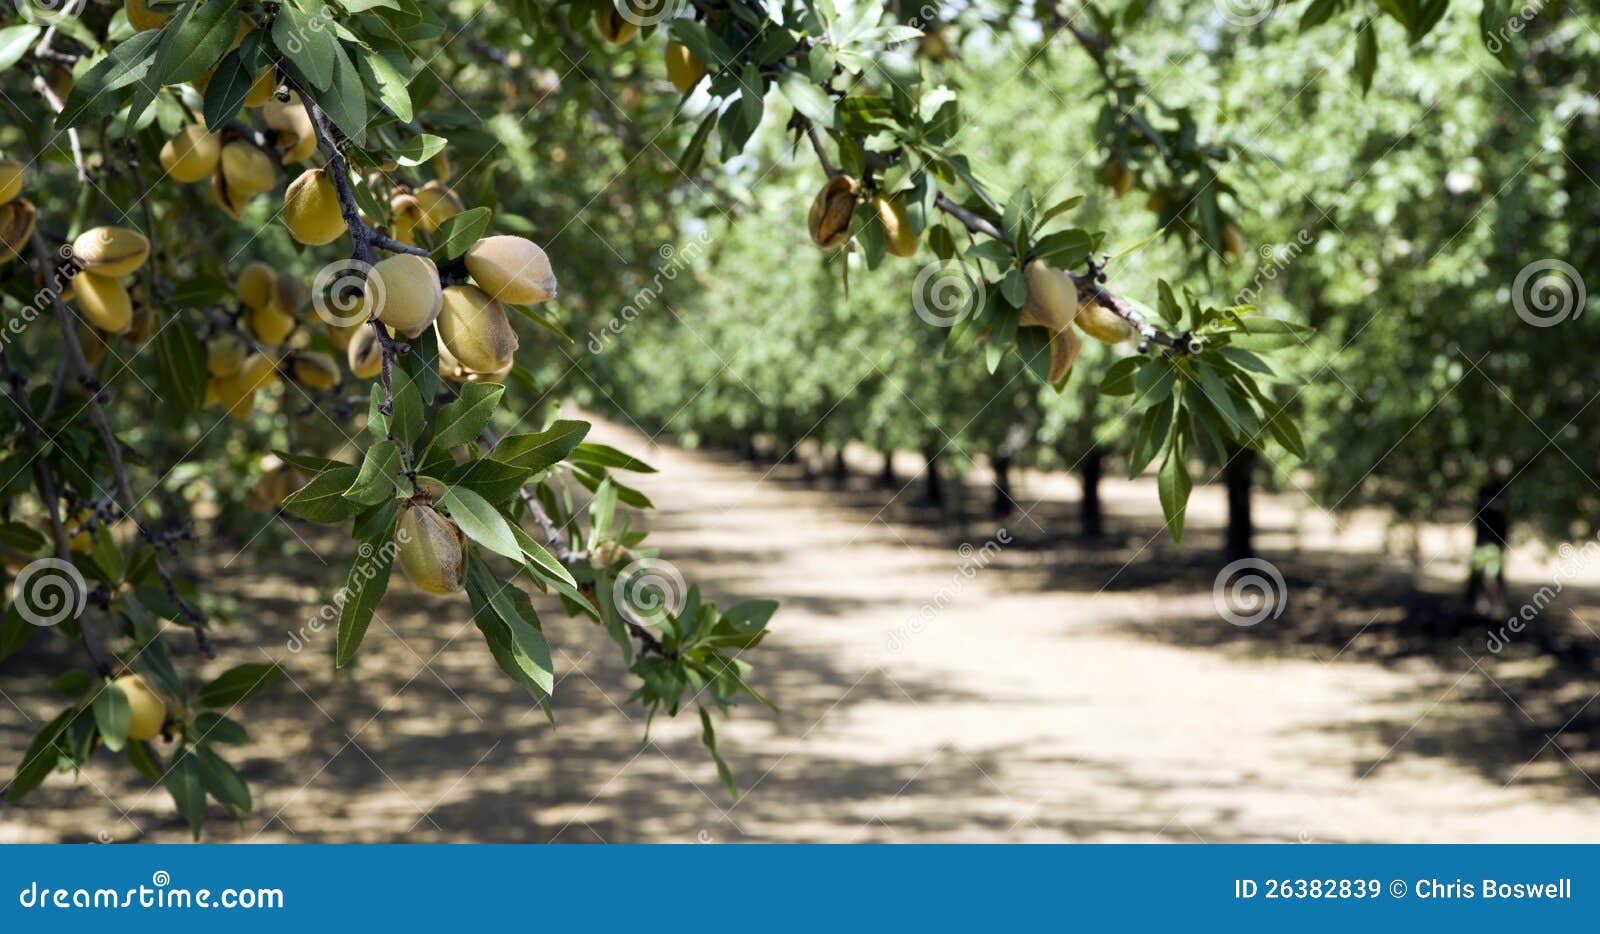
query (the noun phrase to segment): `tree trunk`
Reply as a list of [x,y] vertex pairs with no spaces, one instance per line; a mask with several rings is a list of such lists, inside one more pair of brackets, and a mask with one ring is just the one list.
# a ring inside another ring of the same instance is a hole
[[995,489],[992,510],[994,517],[999,518],[1007,516],[1012,510],[1015,504],[1012,489],[1010,473],[1013,461],[1010,454],[996,454],[992,459]]
[[842,485],[848,478],[849,470],[845,452],[845,444],[841,442],[835,448],[833,461],[832,472],[834,479]]
[[924,455],[926,459],[925,484],[924,497],[926,504],[942,507],[946,504],[942,481],[940,474],[938,456],[936,452],[929,452]]
[[[1472,521],[1474,532],[1474,554],[1466,590],[1466,599],[1473,613],[1483,616],[1498,615],[1497,610],[1504,607],[1506,602],[1506,587],[1504,567],[1504,548],[1509,539],[1509,517],[1501,497],[1507,484],[1503,481],[1493,481],[1480,487],[1477,494],[1477,509]],[[1491,575],[1481,564],[1481,550],[1488,547],[1500,553]]]
[[894,454],[892,450],[885,450],[882,454],[882,464],[878,478],[879,485],[886,487],[894,487],[897,483],[893,461]]
[[1084,538],[1099,539],[1104,535],[1102,502],[1100,492],[1100,485],[1103,474],[1105,452],[1098,446],[1092,446],[1082,459],[1079,467],[1082,489],[1081,512],[1081,531]]
[[1256,452],[1250,449],[1234,449],[1224,469],[1224,476],[1227,494],[1228,514],[1225,548],[1225,556],[1228,562],[1253,557],[1252,476],[1257,457]]

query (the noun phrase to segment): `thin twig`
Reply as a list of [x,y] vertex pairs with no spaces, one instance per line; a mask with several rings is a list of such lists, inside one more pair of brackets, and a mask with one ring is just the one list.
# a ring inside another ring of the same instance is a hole
[[[69,541],[60,512],[60,499],[52,476],[43,457],[34,457],[32,468],[47,514],[55,557],[63,562],[72,563]],[[10,394],[22,417],[26,439],[30,448],[36,444],[38,433],[35,419],[29,411],[24,377],[10,366],[5,356],[4,346],[0,346],[0,369],[4,374]],[[97,672],[103,676],[112,674],[113,668],[101,642],[98,632],[87,615],[81,615],[78,620],[81,640]]]
[[[86,185],[92,184],[77,127],[72,127],[67,130],[70,146],[79,181]],[[64,109],[64,103],[42,76],[35,74],[33,81],[34,87],[45,99],[55,113],[59,115]]]
[[[88,393],[85,408],[101,439],[115,479],[115,490],[125,514],[134,522],[140,537],[151,545],[154,567],[165,585],[167,593],[185,617],[191,621],[199,649],[209,657],[213,655],[206,632],[206,615],[182,595],[171,573],[162,560],[157,538],[141,517],[139,506],[140,500],[134,493],[122,455],[120,444],[99,401],[101,386],[93,374],[77,335],[77,324],[61,299],[59,291],[52,289],[49,294],[60,328],[67,358]],[[36,229],[31,238],[36,258],[47,281],[55,281],[57,259]]]

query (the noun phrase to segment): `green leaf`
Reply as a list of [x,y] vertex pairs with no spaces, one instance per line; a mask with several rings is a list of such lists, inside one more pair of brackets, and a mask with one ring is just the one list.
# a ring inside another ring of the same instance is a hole
[[230,707],[258,693],[267,687],[283,673],[281,667],[274,663],[245,663],[228,670],[201,688],[195,697],[202,706],[218,708]]
[[711,755],[716,766],[719,778],[730,797],[738,799],[738,790],[730,768],[717,750],[715,731],[709,714],[704,707],[698,707],[702,727],[701,740]]
[[282,450],[274,449],[272,453],[288,464],[313,474],[317,474],[330,470],[350,468],[351,464],[345,462],[307,454],[290,453]]
[[176,321],[162,327],[157,342],[157,381],[163,400],[180,413],[193,413],[201,408],[209,375],[205,345],[183,321]]
[[71,668],[57,676],[50,682],[52,689],[63,696],[77,698],[87,693],[95,683],[94,677],[86,670],[82,668]]
[[61,754],[59,746],[77,714],[78,710],[74,708],[65,711],[41,728],[24,753],[17,771],[6,789],[5,800],[9,803],[15,804],[36,788],[55,770]]
[[[400,122],[409,123],[414,120],[414,106],[410,91],[410,60],[404,48],[392,43],[375,43],[378,54],[358,55],[356,59],[363,81],[382,105],[388,109]],[[426,139],[440,139],[425,136]]]
[[722,613],[722,621],[744,630],[758,630],[764,628],[780,606],[777,600],[750,600],[741,602],[730,607]]
[[241,744],[247,742],[248,736],[243,726],[224,715],[213,711],[203,711],[196,716],[193,721],[197,742],[210,743]]
[[13,602],[0,617],[0,661],[18,651],[38,628],[34,626],[23,617],[18,606]]
[[554,673],[548,644],[539,628],[539,621],[528,598],[519,588],[498,581],[480,557],[469,556],[467,583],[468,596],[474,611],[474,621],[484,635],[497,662],[506,673],[521,684],[538,700],[543,701],[554,691]]
[[493,213],[486,207],[478,207],[454,215],[441,223],[435,234],[437,245],[432,252],[436,260],[447,262],[463,256],[487,231]]
[[1134,377],[1144,361],[1142,357],[1132,356],[1117,360],[1106,372],[1099,386],[1099,390],[1103,395],[1116,396],[1131,395],[1135,390]]
[[387,439],[375,443],[367,450],[357,476],[343,494],[344,498],[354,503],[366,506],[376,505],[385,499],[394,497],[399,491],[398,474],[401,464],[400,450],[397,443]]
[[131,719],[131,705],[124,690],[114,683],[105,683],[93,700],[93,715],[100,734],[108,749],[114,752],[122,749],[127,739],[127,733]]
[[1042,238],[1035,244],[1033,252],[1036,257],[1057,268],[1068,269],[1082,265],[1089,255],[1094,243],[1092,236],[1086,230],[1070,229],[1050,234]]
[[509,523],[527,561],[538,569],[538,578],[558,581],[575,591],[577,582],[566,568],[551,552],[538,542],[525,530],[515,523]]
[[206,793],[194,756],[186,749],[178,752],[162,782],[172,797],[178,811],[188,822],[194,839],[200,839],[204,816]]
[[506,464],[490,459],[476,459],[452,466],[438,477],[448,486],[468,488],[493,504],[502,504],[514,499],[533,473],[527,469]]
[[252,808],[252,799],[246,783],[228,763],[207,746],[198,746],[194,752],[198,775],[202,785],[219,803],[248,813]]
[[576,420],[558,420],[544,432],[510,435],[500,440],[492,452],[493,459],[509,465],[525,468],[530,471],[542,470],[566,458],[584,438],[591,427],[589,423]]
[[702,163],[709,135],[718,123],[719,111],[713,107],[700,123],[678,160],[678,169],[687,176],[693,177]]
[[358,146],[365,146],[369,119],[364,87],[359,71],[342,45],[334,40],[333,47],[335,65],[332,86],[324,93],[312,95],[316,101],[336,126]]
[[280,4],[272,29],[273,44],[285,58],[293,71],[314,91],[326,91],[332,88],[340,50],[331,28],[333,24],[331,17],[327,16],[319,0],[310,12],[293,3]]
[[1177,368],[1169,359],[1157,358],[1139,358],[1142,362],[1134,376],[1135,404],[1146,408],[1165,401],[1170,397],[1177,378]]
[[392,514],[380,533],[367,537],[358,548],[358,555],[348,574],[338,620],[335,650],[335,668],[347,666],[354,658],[377,607],[386,591],[392,572],[392,566],[396,553],[391,537],[394,518]]
[[134,741],[127,744],[126,749],[126,755],[129,762],[137,771],[154,785],[161,782],[164,772],[164,767],[158,766],[150,749],[149,743],[145,741]]
[[1347,5],[1348,0],[1313,0],[1302,13],[1298,28],[1303,33],[1325,22]]
[[1176,404],[1170,395],[1166,400],[1144,413],[1129,456],[1129,478],[1137,478],[1154,459],[1166,443],[1173,419]]
[[150,86],[160,86],[190,81],[215,65],[230,49],[237,34],[240,12],[236,0],[197,0],[182,11],[160,31],[162,41],[151,67]]
[[110,114],[122,105],[125,95],[113,93],[145,78],[152,65],[163,30],[153,30],[139,33],[116,47],[106,56],[98,61],[76,81],[57,120],[60,127],[80,126]]
[[254,82],[261,74],[263,63],[261,34],[253,30],[245,38],[239,47],[224,57],[207,85],[204,95],[203,113],[206,125],[211,131],[218,131],[235,118],[243,105]]
[[1179,325],[1182,319],[1182,311],[1169,284],[1164,280],[1158,280],[1158,314],[1167,325],[1175,327]]
[[0,544],[30,554],[35,553],[46,544],[47,540],[42,533],[27,525],[20,522],[0,522]]
[[1216,408],[1228,427],[1230,435],[1237,437],[1241,435],[1245,423],[1236,407],[1225,383],[1213,368],[1201,361],[1196,361],[1193,370],[1197,384],[1206,401]]
[[344,466],[324,471],[299,490],[291,494],[284,500],[283,508],[294,515],[312,522],[324,523],[340,521],[355,515],[361,506],[344,498],[344,494],[360,473],[360,468],[353,466]]
[[1357,38],[1354,56],[1354,72],[1363,96],[1369,93],[1377,65],[1378,47],[1376,25],[1370,18],[1364,18],[1357,30]]
[[609,445],[585,442],[577,445],[571,453],[570,459],[575,462],[601,467],[644,473],[655,473],[656,469],[648,464]]
[[446,147],[447,140],[442,137],[424,133],[410,139],[390,152],[399,164],[405,166],[419,166],[432,159]]
[[1050,336],[1049,330],[1043,327],[1030,326],[1017,328],[1016,343],[1019,355],[1031,374],[1041,382],[1048,382],[1051,363],[1051,354],[1049,346]]
[[21,24],[0,29],[0,72],[9,69],[27,55],[45,27],[38,24]]
[[468,382],[461,385],[459,398],[441,408],[435,421],[434,445],[446,449],[475,440],[487,425],[504,392],[504,388],[501,384],[481,382]]
[[1192,487],[1185,460],[1181,435],[1176,436],[1158,473],[1158,491],[1164,515],[1174,542],[1181,542],[1186,514],[1186,508]]
[[357,515],[352,525],[351,535],[358,540],[370,539],[381,535],[391,529],[400,510],[400,499],[394,498],[385,500]]
[[812,82],[795,71],[790,71],[785,74],[779,83],[780,90],[793,106],[796,111],[809,119],[820,128],[827,128],[832,126],[834,118],[834,104],[833,99]]
[[391,367],[392,411],[387,417],[379,411],[384,396],[380,388],[374,388],[369,416],[369,429],[377,438],[389,437],[408,445],[415,441],[426,427],[424,407],[421,394],[413,374],[403,366]]
[[460,487],[447,487],[439,502],[449,511],[451,517],[472,540],[493,552],[517,560],[522,560],[522,550],[506,519],[488,502],[473,491]]

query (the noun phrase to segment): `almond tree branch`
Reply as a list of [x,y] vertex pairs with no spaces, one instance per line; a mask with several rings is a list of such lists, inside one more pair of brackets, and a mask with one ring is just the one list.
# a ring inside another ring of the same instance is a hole
[[[327,161],[327,167],[340,207],[341,215],[353,242],[352,259],[362,266],[363,276],[371,269],[376,249],[428,257],[428,251],[402,243],[368,226],[362,219],[349,178],[350,168],[337,143],[341,133],[322,109],[301,91],[301,97],[316,135],[319,148]],[[375,334],[380,347],[381,357],[380,383],[386,395],[378,410],[386,415],[392,413],[393,403],[392,373],[394,360],[402,350],[399,341],[392,337],[373,311],[367,322]]]
[[[55,557],[60,560],[71,564],[70,546],[60,511],[60,501],[54,479],[42,457],[34,457],[32,467],[34,477],[46,509]],[[30,447],[37,443],[38,429],[35,420],[29,411],[24,377],[10,366],[5,356],[4,346],[0,346],[0,368],[4,373],[12,399],[22,418],[26,437]],[[81,640],[97,672],[103,676],[113,674],[113,668],[95,627],[87,615],[80,615],[78,621]]]
[[[181,594],[170,571],[163,561],[160,553],[163,544],[143,519],[139,508],[140,498],[134,493],[122,455],[121,446],[99,401],[99,395],[103,388],[95,377],[77,336],[77,324],[61,299],[59,289],[47,289],[61,331],[66,357],[88,394],[85,408],[103,444],[115,481],[115,492],[127,517],[133,521],[140,536],[152,549],[153,563],[169,597],[193,626],[198,646],[207,657],[213,657],[206,630],[207,618],[201,610]],[[47,282],[56,282],[58,271],[56,257],[36,229],[31,238],[36,259]]]
[[[1089,298],[1121,317],[1137,331],[1143,340],[1180,352],[1193,352],[1192,342],[1182,336],[1174,337],[1159,330],[1133,305],[1100,285],[1098,268],[1092,267],[1087,274],[1071,274],[1081,300]],[[960,204],[941,192],[934,203],[937,209],[961,222],[970,232],[991,238],[1004,245],[1009,252],[1016,253],[1011,241],[994,221]],[[811,143],[825,169],[831,164],[815,126],[808,118],[797,116],[798,124]]]

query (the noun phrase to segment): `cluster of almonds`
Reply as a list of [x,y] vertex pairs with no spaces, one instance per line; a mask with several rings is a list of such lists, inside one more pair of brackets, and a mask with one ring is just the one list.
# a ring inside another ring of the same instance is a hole
[[1073,330],[1073,326],[1103,343],[1115,344],[1130,340],[1137,336],[1135,329],[1121,316],[1099,304],[1092,296],[1079,294],[1075,280],[1067,273],[1036,259],[1028,263],[1023,270],[1029,292],[1020,313],[1019,326],[1043,326],[1050,334],[1049,346],[1051,359],[1048,381],[1057,386],[1066,376],[1082,348],[1082,341]]
[[128,333],[134,324],[133,302],[123,281],[147,263],[151,246],[145,235],[133,229],[111,226],[87,229],[72,242],[71,249],[74,262],[81,271],[73,277],[66,295],[75,303],[87,324],[104,334],[117,335]]
[[[452,382],[500,381],[510,372],[519,343],[504,304],[531,305],[555,297],[557,285],[546,253],[534,243],[522,237],[498,235],[481,239],[468,250],[463,263],[473,282],[442,287],[437,266],[427,257],[406,253],[395,254],[372,265],[362,299],[362,307],[392,332],[415,338],[432,326],[438,331],[440,373]],[[349,367],[357,376],[368,377],[380,372],[382,351],[376,333],[368,328],[357,331],[348,346]]]
[[23,164],[10,160],[0,160],[0,265],[7,263],[18,256],[25,248],[34,231],[37,218],[37,209],[27,198],[19,198],[26,178]]
[[[847,174],[833,175],[814,198],[808,216],[808,229],[813,242],[821,248],[830,249],[843,245],[851,239],[851,220],[864,194],[859,183]],[[889,254],[900,257],[914,256],[919,246],[920,237],[910,229],[903,200],[880,191],[873,191],[867,198],[884,232],[886,249]]]
[[[252,200],[275,187],[277,176],[272,157],[243,134],[232,130],[214,133],[201,124],[192,124],[184,127],[164,144],[160,152],[160,161],[169,177],[186,184],[211,179],[210,196],[232,217],[238,219]],[[309,114],[294,91],[287,92],[286,100],[280,101],[271,96],[270,91],[262,100],[247,99],[246,104],[258,108],[263,122],[272,129],[271,144],[281,164],[285,166],[309,160],[317,152],[317,139]]]

